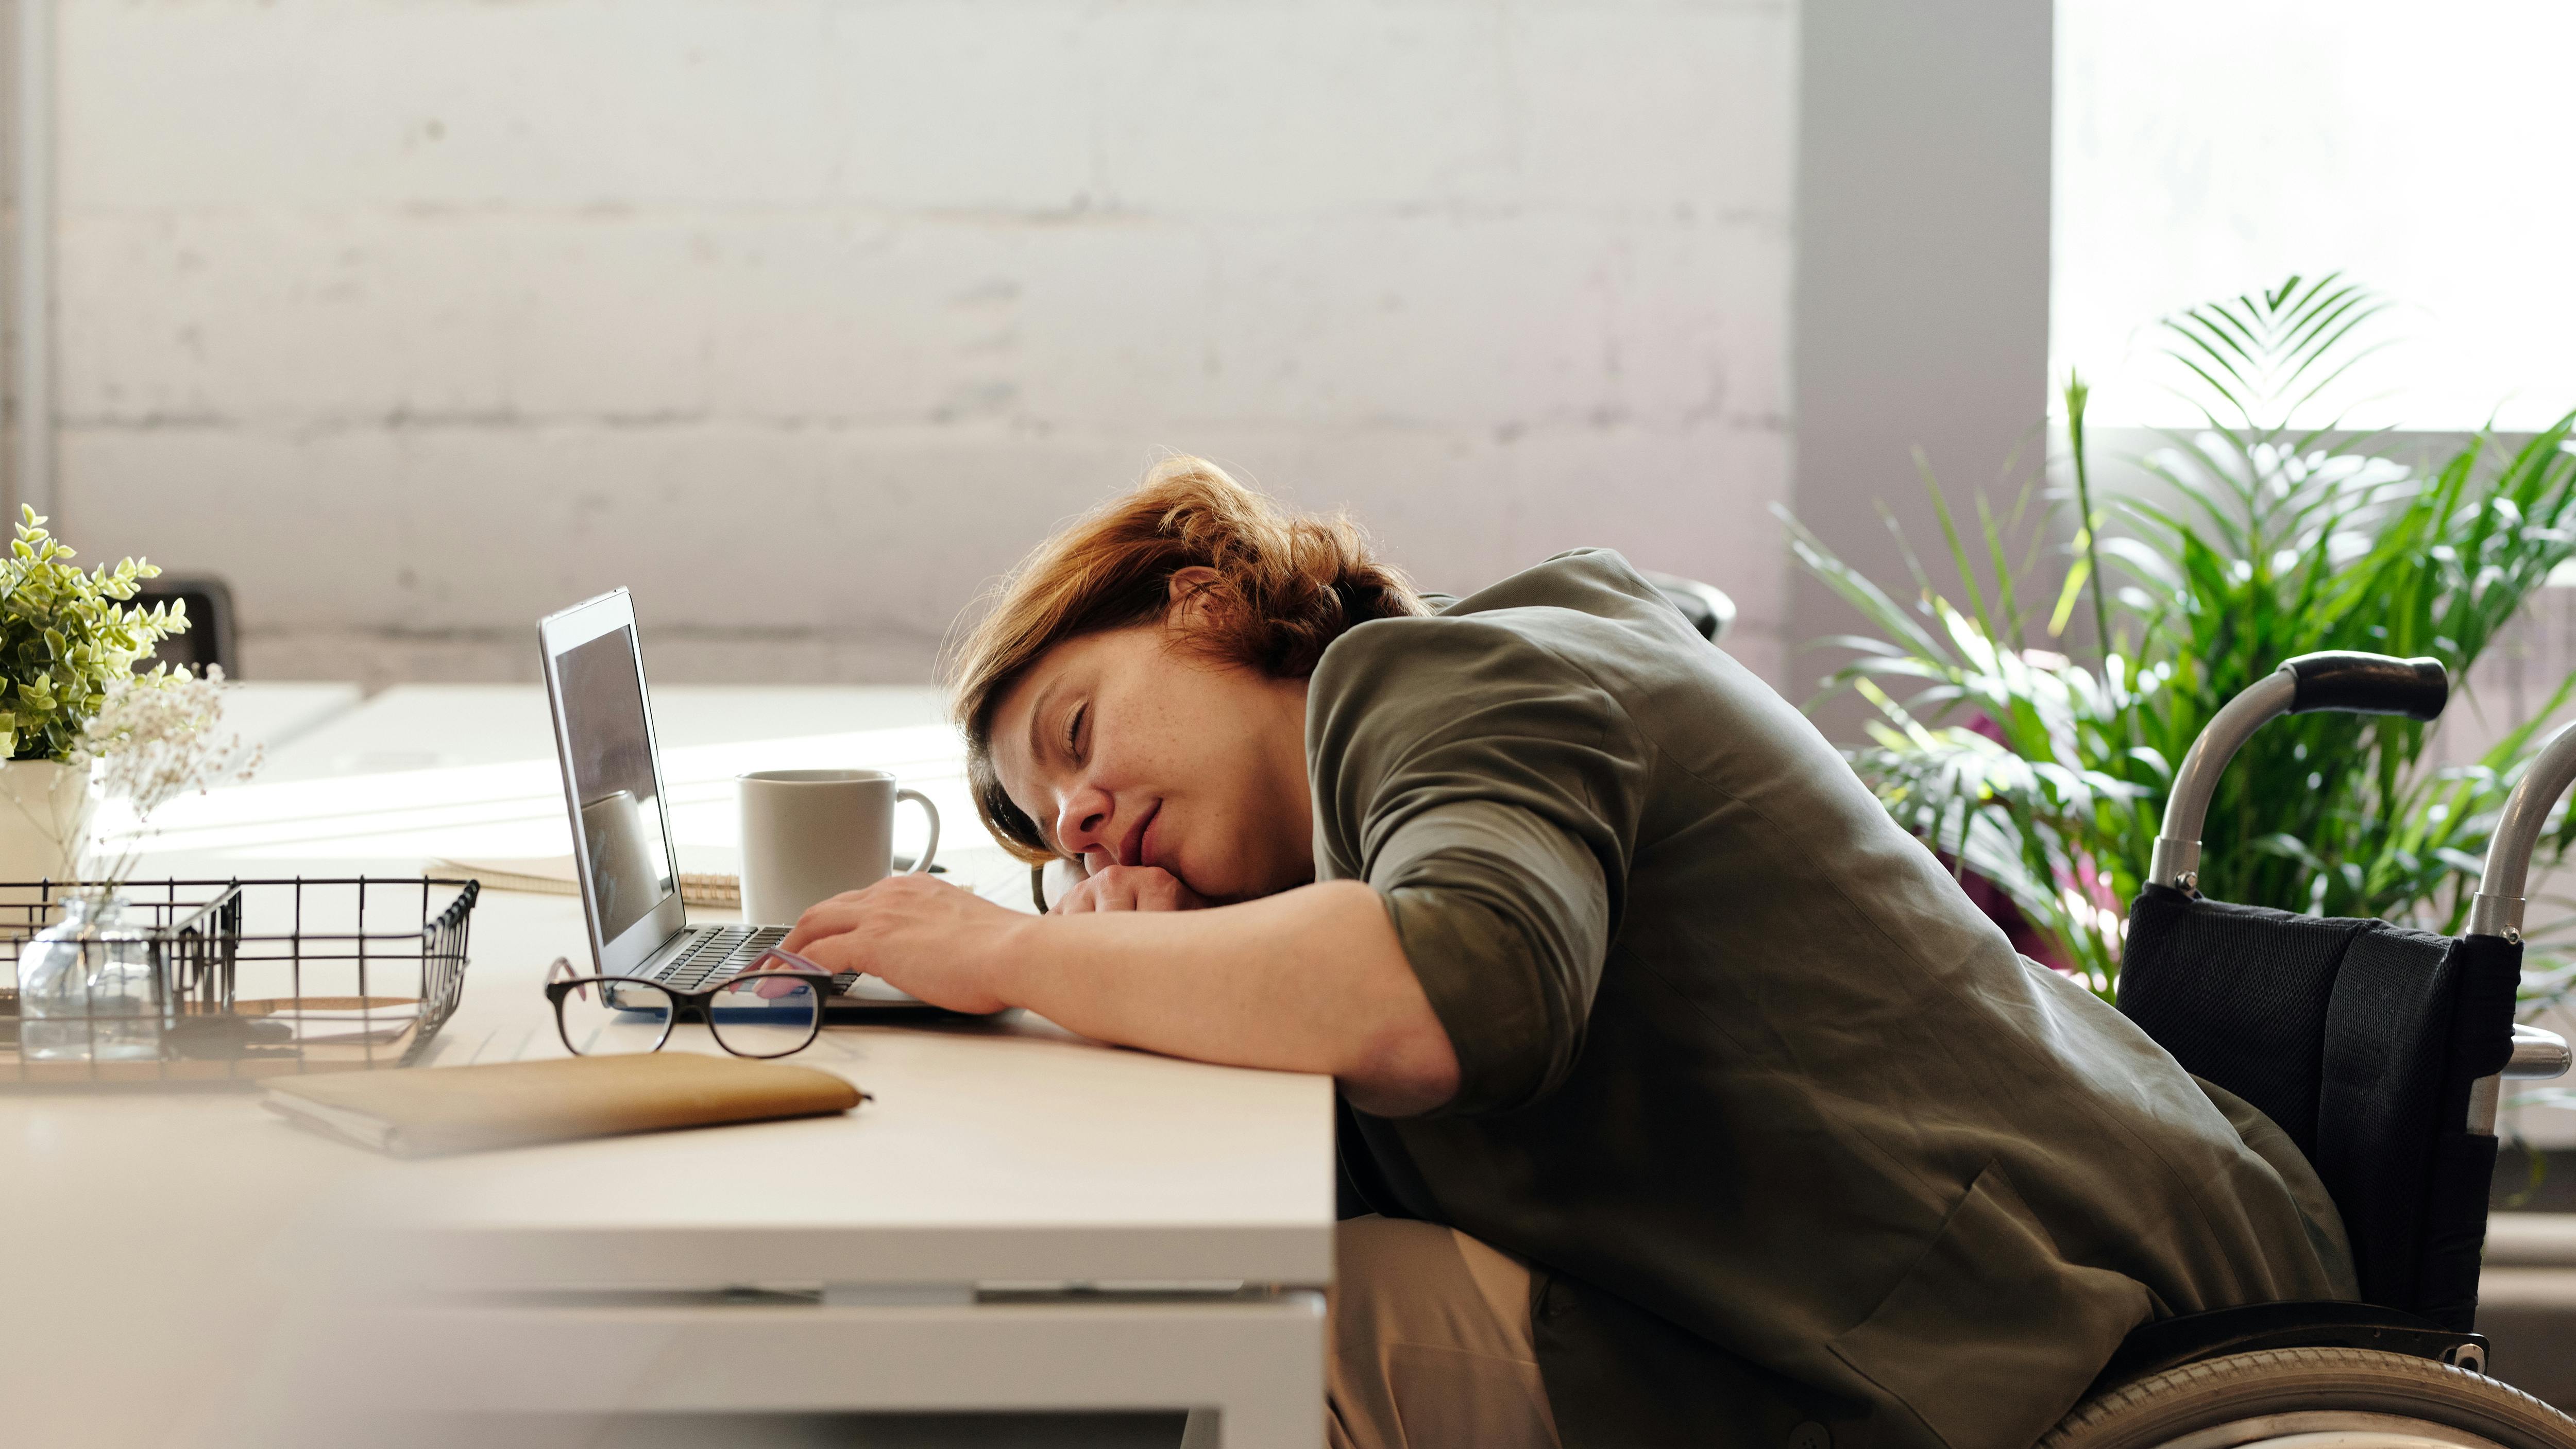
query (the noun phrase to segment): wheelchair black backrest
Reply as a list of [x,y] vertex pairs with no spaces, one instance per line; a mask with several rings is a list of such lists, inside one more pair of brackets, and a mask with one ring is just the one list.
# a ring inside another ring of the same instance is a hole
[[2246,1100],[2281,1127],[2313,1163],[2344,1219],[2365,1300],[2421,1315],[2449,1329],[2472,1329],[2496,1140],[2467,1130],[2472,1083],[2503,1068],[2510,1054],[2521,947],[2492,936],[2443,937],[2374,920],[2323,919],[2202,899],[2166,885],[2150,884],[2133,905],[2119,981],[2119,1008],[2193,1074]]

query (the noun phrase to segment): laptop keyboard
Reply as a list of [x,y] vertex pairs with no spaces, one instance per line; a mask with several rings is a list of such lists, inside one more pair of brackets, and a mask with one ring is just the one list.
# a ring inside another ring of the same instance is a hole
[[680,991],[694,990],[710,980],[721,981],[742,972],[787,937],[788,927],[740,927],[707,928],[655,978]]
[[[788,927],[720,927],[704,929],[695,940],[653,979],[681,991],[694,990],[708,981],[720,982],[744,971],[787,937]],[[845,994],[861,978],[858,972],[833,973],[831,995]]]

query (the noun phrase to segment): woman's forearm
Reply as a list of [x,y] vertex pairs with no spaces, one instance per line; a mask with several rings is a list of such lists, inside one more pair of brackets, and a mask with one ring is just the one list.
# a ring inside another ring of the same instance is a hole
[[1044,917],[1025,922],[990,964],[993,994],[1087,1036],[1215,1062],[1332,1074],[1356,1107],[1381,1115],[1406,1115],[1436,1108],[1456,1093],[1458,1062],[1375,891],[1357,881],[1315,884],[1241,904],[1191,911],[1120,911]]

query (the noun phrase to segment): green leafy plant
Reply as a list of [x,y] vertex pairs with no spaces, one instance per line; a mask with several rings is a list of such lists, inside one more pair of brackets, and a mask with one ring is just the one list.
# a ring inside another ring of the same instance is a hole
[[72,562],[75,552],[45,531],[45,518],[24,508],[6,559],[0,559],[0,734],[5,734],[9,759],[66,760],[80,747],[84,731],[103,705],[110,686],[127,678],[158,641],[188,628],[183,603],[144,608],[130,605],[143,580],[159,575],[154,565],[130,558],[85,572]]
[[[2203,425],[2164,433],[2143,488],[2096,495],[2084,426],[2088,389],[2071,377],[2064,393],[2073,489],[2074,537],[2051,579],[2032,485],[2001,515],[1978,498],[1978,543],[1995,582],[1988,590],[1937,481],[1929,484],[1960,584],[1954,597],[1935,588],[1912,555],[1914,595],[1901,603],[1788,519],[1801,562],[1861,612],[1877,634],[1836,641],[1859,652],[1828,684],[1859,690],[1880,713],[1854,763],[1893,814],[1938,850],[2000,886],[2066,964],[2106,995],[2114,990],[2126,905],[2140,885],[2175,764],[2220,705],[2295,655],[2328,648],[2438,657],[2452,670],[2457,712],[2470,667],[2576,545],[2576,413],[2523,441],[2484,431],[2429,469],[2395,462],[2384,436],[2292,422],[2371,349],[2366,330],[2384,303],[2334,274],[2191,309],[2164,324]],[[2335,915],[2383,916],[2453,933],[2462,925],[2496,811],[2574,681],[2470,766],[2436,769],[2424,725],[2400,719],[2320,713],[2281,719],[2259,731],[2225,771],[2203,831],[2202,889],[2218,898]],[[2535,871],[2556,863],[2576,833],[2563,823],[2544,845]],[[2094,632],[2089,648],[2064,636],[2080,610]],[[2051,601],[2044,617],[2024,609],[2029,597]],[[2035,535],[2015,559],[2007,540]]]

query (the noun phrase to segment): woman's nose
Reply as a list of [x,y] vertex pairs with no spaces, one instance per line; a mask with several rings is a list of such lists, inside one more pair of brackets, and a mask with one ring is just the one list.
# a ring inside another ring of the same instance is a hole
[[1059,846],[1069,854],[1081,856],[1112,848],[1106,838],[1107,826],[1112,814],[1113,803],[1106,792],[1086,786],[1068,797],[1060,813],[1057,834]]

